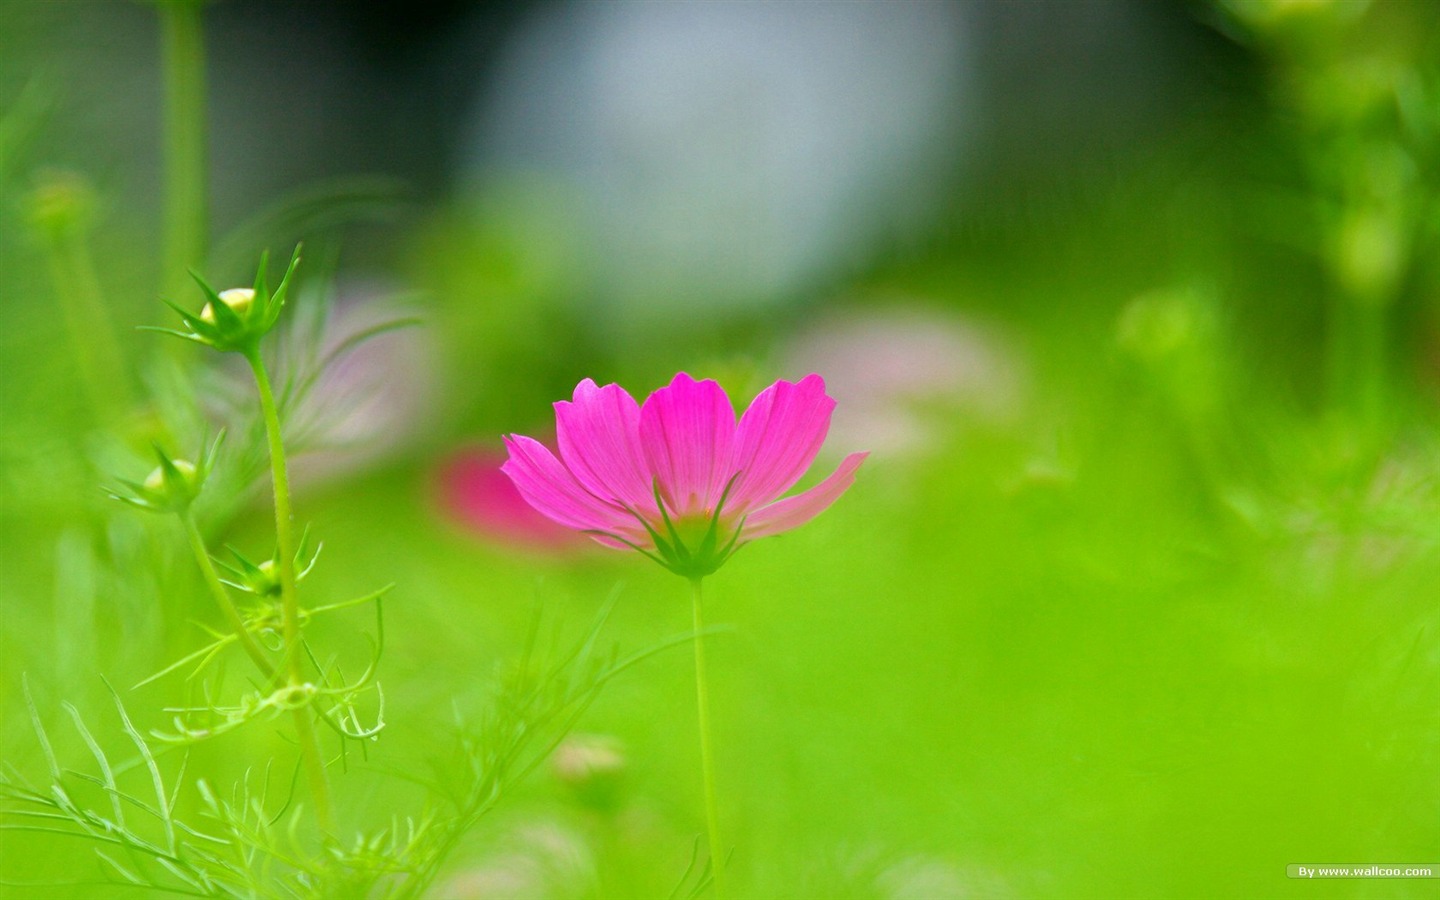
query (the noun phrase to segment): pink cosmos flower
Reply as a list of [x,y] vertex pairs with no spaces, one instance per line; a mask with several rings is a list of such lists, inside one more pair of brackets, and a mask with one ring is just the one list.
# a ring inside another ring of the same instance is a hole
[[608,547],[636,549],[684,577],[699,578],[716,570],[737,549],[749,541],[799,527],[831,505],[851,484],[867,453],[852,453],[821,483],[802,493],[780,499],[809,468],[826,437],[835,403],[826,393],[823,378],[812,373],[796,383],[780,380],[759,394],[737,422],[729,397],[714,380],[696,381],[684,372],[639,404],[618,384],[600,387],[588,378],[576,387],[572,402],[556,402],[558,458],[540,442],[517,434],[505,437],[509,458],[502,468],[529,504],[554,521],[587,534]]

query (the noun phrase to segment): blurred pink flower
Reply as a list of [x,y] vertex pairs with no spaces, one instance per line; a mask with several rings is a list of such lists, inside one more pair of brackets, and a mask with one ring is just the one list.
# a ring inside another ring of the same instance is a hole
[[577,385],[572,401],[555,403],[559,459],[539,441],[515,434],[505,437],[510,459],[501,467],[528,502],[549,518],[613,548],[638,550],[676,573],[695,579],[713,572],[742,544],[801,526],[830,506],[851,484],[867,453],[852,453],[823,482],[798,495],[779,499],[809,468],[826,437],[835,403],[826,393],[823,378],[812,373],[797,383],[778,381],[758,395],[738,422],[727,394],[714,380],[696,381],[683,372],[640,404],[615,383],[600,388],[589,378]]
[[563,550],[580,544],[572,532],[556,524],[535,510],[520,494],[513,483],[500,469],[506,457],[497,450],[476,447],[456,452],[440,465],[437,485],[440,505],[446,514],[461,525],[495,541],[540,550]]
[[947,429],[963,422],[1003,427],[1020,417],[1025,403],[1027,374],[1024,360],[1003,334],[965,317],[921,308],[902,307],[834,315],[799,334],[781,353],[781,364],[790,369],[827,371],[830,392],[841,402],[832,429],[838,442],[867,446],[876,453],[895,459],[943,446]]

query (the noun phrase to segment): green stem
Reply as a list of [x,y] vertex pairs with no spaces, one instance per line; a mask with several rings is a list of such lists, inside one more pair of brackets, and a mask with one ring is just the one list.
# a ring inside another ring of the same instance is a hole
[[164,255],[162,262],[167,292],[176,293],[184,286],[185,272],[202,264],[207,238],[205,60],[200,1],[194,0],[166,0],[160,4],[163,33],[163,63],[165,86],[164,145],[165,194]]
[[[286,670],[292,687],[303,684],[299,607],[296,588],[295,551],[291,498],[278,409],[271,383],[257,347],[246,354],[256,381],[267,437],[271,464],[276,518],[277,550],[282,606],[282,629]],[[332,800],[318,737],[307,709],[300,707],[293,713],[305,768],[316,808],[316,815],[322,831],[335,835],[336,829]]]
[[1382,418],[1387,391],[1386,352],[1388,339],[1387,330],[1388,305],[1374,299],[1338,291],[1332,300],[1328,339],[1329,387],[1332,406],[1367,427],[1376,426]]
[[283,633],[287,654],[286,664],[293,677],[298,679],[300,674],[300,653],[291,651],[299,642],[299,616],[294,557],[293,517],[287,467],[278,408],[268,374],[260,355],[258,350],[245,354],[256,381],[266,433],[272,473],[277,540],[277,561],[279,570],[282,606]]
[[47,234],[46,245],[52,285],[62,310],[87,398],[98,421],[107,422],[130,406],[129,375],[114,332],[112,321],[104,302],[85,237],[76,227]]
[[702,579],[694,577],[691,581],[698,714],[701,752],[702,775],[705,799],[710,854],[716,899],[721,900],[725,897],[724,882],[725,857],[719,828],[710,727],[709,701],[703,636]]
[[267,680],[274,676],[275,668],[247,627],[220,579],[208,552],[202,535],[192,512],[187,509],[179,515],[190,544],[205,581],[232,630],[243,647]]

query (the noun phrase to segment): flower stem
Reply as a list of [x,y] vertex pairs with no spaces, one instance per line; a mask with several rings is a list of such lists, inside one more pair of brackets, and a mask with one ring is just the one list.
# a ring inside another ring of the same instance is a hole
[[1388,303],[1341,291],[1332,301],[1329,329],[1329,385],[1333,405],[1343,411],[1351,414],[1366,425],[1374,425],[1380,417],[1386,393],[1386,360]]
[[205,60],[200,1],[192,0],[168,0],[159,4],[163,33],[163,59],[165,100],[164,131],[165,206],[163,271],[172,281],[165,286],[171,294],[184,285],[184,273],[202,264],[207,238]]
[[246,625],[218,576],[192,512],[187,509],[179,515],[205,581],[230,626],[242,646],[267,680],[275,674],[274,667]]
[[76,229],[67,229],[49,236],[46,247],[52,283],[64,315],[78,368],[83,378],[87,398],[97,419],[102,422],[112,420],[131,406],[129,376],[102,293],[85,236]]
[[691,578],[696,678],[702,773],[706,810],[711,866],[716,898],[721,900],[725,897],[724,882],[725,855],[719,829],[710,727],[709,701],[703,637],[702,578]]
[[[271,465],[276,519],[277,549],[282,606],[282,629],[285,665],[290,685],[299,686],[304,682],[301,664],[299,608],[296,589],[295,550],[290,491],[278,409],[269,377],[257,347],[245,354],[255,376],[267,436]],[[325,766],[317,734],[307,708],[301,707],[293,711],[299,742],[319,825],[328,835],[336,832],[334,813]]]

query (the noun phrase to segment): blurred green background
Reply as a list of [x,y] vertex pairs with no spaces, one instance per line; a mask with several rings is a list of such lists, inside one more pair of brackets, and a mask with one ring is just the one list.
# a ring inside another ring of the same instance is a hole
[[[1440,14],[1431,2],[799,4],[477,4],[228,2],[203,6],[209,239],[195,265],[219,288],[246,281],[260,251],[308,247],[288,346],[326,345],[393,314],[424,320],[346,356],[292,414],[299,516],[326,545],[305,595],[327,603],[396,583],[385,607],[385,732],[334,781],[342,818],[357,827],[420,811],[425,793],[406,778],[445,780],[456,712],[480,719],[537,612],[575,636],[615,597],[601,643],[636,652],[689,629],[685,584],[639,557],[555,539],[487,493],[503,432],[549,437],[551,406],[586,376],[646,394],[680,370],[721,380],[740,406],[775,378],[825,374],[840,408],[820,471],[851,450],[873,449],[853,489],[808,527],[749,546],[707,583],[719,790],[735,895],[750,897],[1435,897],[1437,880],[1287,880],[1287,864],[1440,863]],[[21,2],[0,6],[0,610],[0,757],[30,778],[44,773],[21,686],[23,673],[63,763],[87,765],[63,702],[124,753],[105,678],[143,729],[168,727],[166,708],[194,696],[181,678],[125,689],[197,646],[217,623],[177,528],[107,501],[100,487],[145,475],[152,438],[185,450],[226,424],[225,489],[202,509],[210,540],[265,557],[273,537],[244,383],[225,365],[135,325],[173,324],[159,297],[200,305],[164,260],[163,3]],[[683,646],[657,654],[609,683],[577,728],[620,772],[586,777],[542,766],[468,836],[433,897],[665,897],[704,831],[690,653]],[[83,841],[3,831],[4,897],[121,896]],[[189,775],[220,782],[292,752],[270,726],[255,726],[197,751]],[[317,622],[317,640],[361,668],[374,618],[362,610]]]

